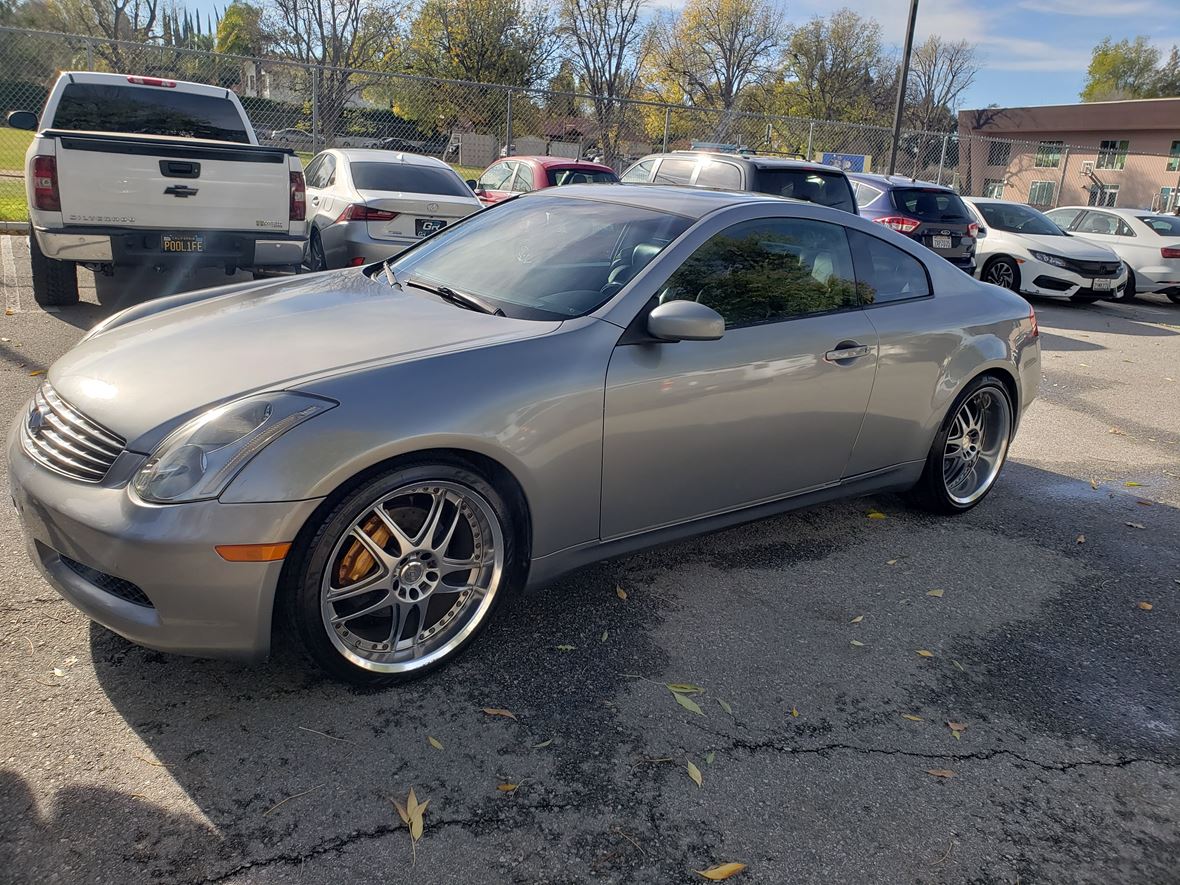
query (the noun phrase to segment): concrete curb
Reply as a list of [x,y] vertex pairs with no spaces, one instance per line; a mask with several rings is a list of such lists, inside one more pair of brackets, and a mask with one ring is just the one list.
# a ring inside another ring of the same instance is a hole
[[0,235],[8,234],[9,235],[23,235],[29,233],[29,223],[18,221],[0,221]]

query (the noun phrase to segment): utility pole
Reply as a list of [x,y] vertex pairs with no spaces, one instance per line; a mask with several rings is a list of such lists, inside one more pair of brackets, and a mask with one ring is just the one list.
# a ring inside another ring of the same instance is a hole
[[911,0],[902,60],[893,125],[893,130],[887,174],[891,175],[895,172],[902,120],[904,109],[909,69],[919,0]]

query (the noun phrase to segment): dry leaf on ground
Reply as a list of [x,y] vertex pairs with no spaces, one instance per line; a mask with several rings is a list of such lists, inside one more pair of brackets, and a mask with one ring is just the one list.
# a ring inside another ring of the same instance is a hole
[[697,874],[708,880],[717,881],[728,879],[746,869],[746,864],[735,862],[730,862],[718,865],[705,870],[695,870]]
[[864,643],[860,641],[854,639],[849,641],[851,646],[858,647],[863,647]]
[[927,591],[926,595],[932,597],[938,598],[942,598],[945,592],[941,589],[933,589],[928,591]]
[[947,779],[955,777],[956,773],[952,770],[948,769],[929,769],[925,772],[934,777]]
[[424,815],[429,804],[429,799],[419,804],[413,788],[411,786],[405,804],[396,799],[392,800],[401,820],[406,824],[410,831],[412,844],[421,838],[424,828]]
[[628,597],[627,592],[620,586],[616,586],[616,594],[619,599],[625,601]]
[[857,624],[862,622],[864,618],[863,614],[855,617],[851,619],[850,623]]
[[797,709],[793,706],[791,710],[791,714],[790,715],[795,718],[799,717],[799,713]]
[[929,658],[934,658],[934,653],[928,650],[922,649],[917,651],[917,653],[920,657]]
[[731,705],[723,699],[717,698],[717,702],[722,708],[726,714],[732,715],[733,713]]
[[868,519],[882,520],[886,519],[886,515],[879,511],[875,510],[871,510],[866,513]]
[[514,793],[519,788],[520,784],[518,783],[502,783],[497,786],[497,790],[506,793]]
[[672,693],[678,704],[691,712],[700,715],[704,715],[699,705],[689,697],[684,694],[673,691]]
[[690,761],[687,761],[686,766],[688,775],[699,788],[703,785],[703,777],[698,767]]
[[680,683],[665,683],[669,690],[675,693],[688,694],[704,694],[704,689],[694,684]]
[[[1138,602],[1138,608],[1145,611],[1150,611],[1153,609],[1153,605],[1151,603],[1144,601]],[[56,676],[56,670],[55,673]]]
[[709,751],[705,757],[705,761],[707,765],[712,765],[715,759],[715,751]]
[[544,748],[552,744],[554,739],[550,738],[540,742],[533,745],[532,746],[533,749],[539,749]]
[[439,740],[432,736],[428,736],[428,742],[430,746],[437,750],[443,750],[443,744]]
[[924,721],[922,717],[916,715],[910,714],[902,714],[902,718],[910,721],[919,722]]
[[1124,523],[1129,527],[1137,529],[1143,530],[1145,529],[1145,525],[1136,522],[1132,522],[1128,521],[1129,522]]
[[556,649],[563,652],[568,652],[576,649],[576,646],[569,644],[561,644],[556,646]]
[[1132,481],[1124,482],[1124,487],[1131,488],[1140,487],[1144,484],[1138,482]]
[[1084,534],[1079,534],[1076,539],[1076,543],[1080,545],[1086,543],[1086,538]]
[[485,707],[481,709],[486,715],[507,718],[516,721],[517,717],[510,711],[505,709]]

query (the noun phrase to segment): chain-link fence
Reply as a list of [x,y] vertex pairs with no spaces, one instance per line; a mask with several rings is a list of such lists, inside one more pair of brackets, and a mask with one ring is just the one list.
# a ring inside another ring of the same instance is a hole
[[[434,155],[456,166],[464,178],[473,178],[499,156],[543,154],[597,159],[620,171],[643,154],[707,144],[834,163],[850,171],[879,172],[886,168],[891,141],[890,129],[842,122],[710,109],[418,77],[394,73],[303,64],[289,59],[241,57],[192,48],[130,42],[0,27],[0,115],[14,109],[40,111],[59,70],[99,70],[212,83],[237,93],[262,143],[291,147],[307,158],[325,147],[379,147]],[[1114,152],[1050,142],[1020,142],[941,132],[903,131],[898,146],[897,173],[956,187],[963,195],[999,196],[1049,208],[1060,205],[1096,203],[1174,211],[1180,191],[1180,156]],[[21,172],[31,133],[0,126],[0,221],[27,218]]]

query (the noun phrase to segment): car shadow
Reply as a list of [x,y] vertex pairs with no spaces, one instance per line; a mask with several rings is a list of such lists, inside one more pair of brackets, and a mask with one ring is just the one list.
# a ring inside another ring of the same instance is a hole
[[[1128,305],[1100,302],[1091,304],[1077,303],[1059,300],[1035,299],[1033,303],[1037,311],[1042,328],[1132,336],[1159,337],[1172,337],[1180,332],[1158,324],[1169,321],[1168,317],[1155,318],[1155,308],[1150,315],[1139,308],[1145,305]],[[1117,329],[1111,324],[1114,319],[1121,320]]]

